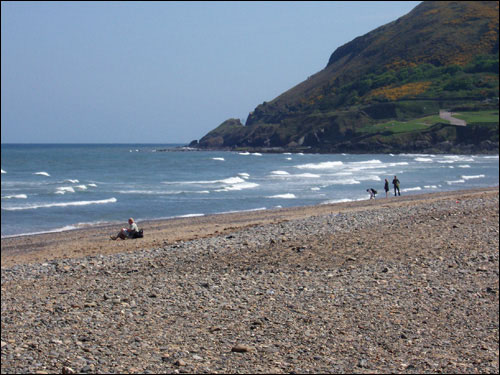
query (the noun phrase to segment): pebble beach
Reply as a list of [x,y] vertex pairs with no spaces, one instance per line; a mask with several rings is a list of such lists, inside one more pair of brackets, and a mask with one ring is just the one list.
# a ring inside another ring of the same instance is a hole
[[385,198],[354,202],[138,223],[145,233],[144,239],[117,241],[108,239],[121,228],[104,226],[58,233],[2,238],[1,373],[417,373],[499,373],[499,187],[479,189]]

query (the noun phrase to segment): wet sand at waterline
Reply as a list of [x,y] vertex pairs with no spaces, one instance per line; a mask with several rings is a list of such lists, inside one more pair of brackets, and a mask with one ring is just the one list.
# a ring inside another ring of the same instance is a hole
[[110,236],[118,233],[122,227],[127,227],[127,219],[120,225],[93,226],[88,228],[52,233],[3,238],[1,242],[1,267],[9,267],[19,263],[44,262],[57,259],[102,255],[166,246],[184,241],[227,234],[245,228],[260,225],[272,224],[319,215],[332,214],[344,212],[413,205],[445,199],[451,200],[458,199],[463,195],[472,196],[498,190],[498,188],[492,188],[427,194],[412,195],[395,197],[391,194],[386,198],[380,195],[374,200],[280,209],[244,212],[138,222],[138,226],[145,230],[145,237],[140,239],[111,241]]

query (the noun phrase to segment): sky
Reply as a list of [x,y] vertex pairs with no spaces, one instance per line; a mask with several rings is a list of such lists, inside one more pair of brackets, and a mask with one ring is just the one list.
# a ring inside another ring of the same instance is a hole
[[353,39],[409,13],[420,1],[342,1],[184,2],[17,2],[1,1],[1,143],[186,143],[200,138],[229,118],[240,118],[244,124],[249,113],[262,102],[271,100],[324,68],[334,50]]

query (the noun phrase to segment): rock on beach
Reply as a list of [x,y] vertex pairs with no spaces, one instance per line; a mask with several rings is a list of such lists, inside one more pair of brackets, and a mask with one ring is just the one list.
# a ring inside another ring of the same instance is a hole
[[[172,242],[177,222],[157,223],[169,228],[157,233],[158,246],[128,248],[131,242],[108,242],[117,249],[69,257],[58,256],[58,250],[40,261],[35,251],[27,251],[24,242],[9,239],[2,270],[1,353],[2,373],[418,373],[498,373],[499,301],[499,188],[491,188],[304,208],[300,210],[280,210],[244,216],[227,216],[213,219],[209,233],[200,230],[196,239],[189,234]],[[194,218],[181,223],[191,230],[204,222]],[[79,245],[63,241],[69,254]],[[44,236],[45,243],[57,243],[58,237]]]

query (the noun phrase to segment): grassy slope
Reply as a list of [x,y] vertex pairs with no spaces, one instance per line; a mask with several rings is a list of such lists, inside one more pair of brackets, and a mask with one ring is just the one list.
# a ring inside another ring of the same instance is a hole
[[[406,133],[425,138],[420,144],[443,142],[443,134],[455,137],[453,129],[437,129],[435,125],[448,123],[437,115],[440,109],[448,109],[459,113],[467,123],[498,125],[498,107],[499,84],[498,75],[498,2],[423,2],[407,15],[339,47],[332,55],[326,68],[268,103],[261,103],[248,117],[246,126],[214,133],[210,135],[224,138],[224,145],[231,147],[292,147],[299,146],[329,152],[338,149],[337,145],[348,143],[356,151],[358,141],[366,142],[371,137],[377,141],[371,144],[372,151],[381,150],[388,152],[388,147],[404,148],[404,142],[412,142],[411,137],[402,136]],[[479,143],[489,139],[480,137],[474,139]],[[433,136],[429,135],[429,131],[437,131]]]

